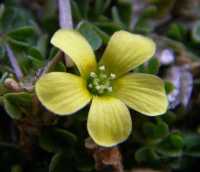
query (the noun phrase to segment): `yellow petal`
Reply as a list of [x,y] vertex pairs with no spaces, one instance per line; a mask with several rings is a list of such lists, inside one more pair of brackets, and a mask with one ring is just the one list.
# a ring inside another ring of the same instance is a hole
[[164,82],[159,78],[155,76],[147,74],[128,74],[116,80],[113,84],[113,94],[120,99],[126,104],[133,109],[143,114],[150,116],[154,116],[162,114],[166,112],[168,105],[167,97],[164,88]]
[[59,115],[68,115],[73,113],[77,111],[83,107],[87,104],[88,104],[91,99],[91,96],[86,87],[86,84],[84,80],[80,77],[72,74],[61,72],[52,72],[45,75],[38,80],[35,87],[36,93],[39,99],[44,106],[51,111]]
[[140,35],[134,34],[124,31],[119,31],[115,33],[114,33],[110,40],[101,60],[100,63],[105,65],[108,71],[108,73],[114,73],[118,76],[120,76],[124,74],[138,66],[146,61],[151,57],[152,57],[155,51],[155,46],[154,42],[150,39]]
[[95,142],[99,145],[107,147],[115,145],[122,142],[127,139],[130,133],[132,128],[132,124],[130,114],[128,109],[125,104],[120,101],[119,99],[112,97],[105,96],[103,97],[97,97],[97,96],[93,98],[93,99],[88,118],[87,126],[89,134]]
[[89,73],[96,70],[96,61],[94,53],[91,47],[85,38],[79,33],[73,30],[64,29],[60,29],[54,34],[51,40],[51,43],[55,46],[60,49],[68,55],[74,62],[77,66],[80,72],[83,77],[87,77],[88,73]]

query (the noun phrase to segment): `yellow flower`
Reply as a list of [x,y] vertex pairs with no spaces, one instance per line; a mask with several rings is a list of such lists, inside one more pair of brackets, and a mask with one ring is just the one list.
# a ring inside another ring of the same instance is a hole
[[129,72],[152,57],[155,51],[155,45],[153,41],[145,37],[124,31],[119,31],[113,34],[103,55],[98,65],[91,47],[84,37],[76,31],[64,29],[60,29],[55,33],[51,40],[52,44],[63,51],[73,60],[80,72],[80,77],[73,74],[61,72],[51,72],[41,77],[37,82],[35,87],[38,98],[45,107],[54,113],[60,115],[69,115],[76,112],[85,106],[91,101],[91,105],[88,116],[87,127],[89,134],[96,143],[103,146],[112,146],[124,141],[130,134],[132,127],[131,117],[127,106],[143,114],[150,116],[154,116],[162,114],[166,111],[168,104],[167,98],[164,89],[164,85],[162,80],[155,76],[147,74],[135,73],[131,73]]

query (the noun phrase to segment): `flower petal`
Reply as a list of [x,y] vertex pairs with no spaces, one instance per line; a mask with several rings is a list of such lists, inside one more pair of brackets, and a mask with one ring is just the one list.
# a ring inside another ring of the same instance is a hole
[[87,77],[87,76],[91,71],[95,71],[96,69],[96,61],[94,53],[91,47],[85,38],[79,33],[73,30],[64,29],[60,29],[54,34],[51,40],[51,43],[58,48],[65,52],[74,62],[77,66],[80,72],[83,77]]
[[114,73],[118,76],[120,76],[124,74],[145,62],[146,61],[151,57],[152,57],[155,51],[155,46],[154,42],[150,39],[140,35],[134,34],[124,31],[119,31],[114,33],[110,40],[101,60],[100,63],[105,65],[109,73]]
[[39,99],[44,106],[48,109],[54,113],[61,115],[68,115],[73,113],[77,111],[83,107],[87,104],[88,104],[91,99],[91,96],[86,87],[86,84],[84,80],[80,77],[72,74],[61,72],[52,72],[43,76],[37,81],[35,89],[36,89],[36,93]]
[[113,84],[113,94],[118,98],[121,100],[130,107],[139,112],[146,115],[150,116],[154,116],[162,114],[166,112],[168,106],[168,102],[167,97],[165,93],[164,86],[164,82],[159,78],[155,76],[147,74],[128,74],[116,80]]
[[126,139],[127,139],[131,131],[132,127],[132,123],[129,111],[125,104],[120,101],[119,99],[112,97],[105,96],[103,97],[97,97],[97,96],[93,98],[93,99],[88,118],[87,126],[89,134],[96,143],[102,146],[103,146],[107,147],[112,146],[124,141]]

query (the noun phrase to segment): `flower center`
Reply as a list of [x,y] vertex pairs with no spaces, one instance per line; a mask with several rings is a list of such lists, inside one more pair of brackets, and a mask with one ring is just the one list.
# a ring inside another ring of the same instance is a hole
[[112,73],[109,75],[106,74],[106,69],[104,65],[100,66],[99,66],[97,71],[96,72],[92,72],[89,74],[88,83],[88,88],[92,94],[97,95],[103,95],[103,94],[112,92],[113,88],[112,87],[112,82],[116,77],[117,76],[113,73]]

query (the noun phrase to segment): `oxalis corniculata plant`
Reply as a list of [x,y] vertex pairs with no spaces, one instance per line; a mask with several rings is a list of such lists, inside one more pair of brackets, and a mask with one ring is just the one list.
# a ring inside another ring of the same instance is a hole
[[[194,14],[179,10],[179,1],[135,1],[132,23],[129,23],[130,1],[118,1],[100,0],[95,1],[63,0],[47,2],[41,0],[36,2],[23,0],[19,2],[35,12],[41,11],[41,7],[45,4],[47,21],[43,23],[40,18],[43,14],[35,13],[39,22],[32,21],[31,17],[16,30],[9,27],[16,24],[12,18],[17,15],[11,10],[13,1],[5,3],[6,11],[0,8],[5,16],[1,18],[0,51],[0,71],[2,75],[0,82],[0,102],[4,109],[0,118],[0,171],[7,172],[42,171],[57,172],[72,171],[84,172],[105,171],[116,172],[149,172],[153,169],[168,172],[191,171],[193,162],[198,161],[200,140],[199,132],[197,128],[198,119],[191,126],[191,118],[186,114],[190,112],[189,105],[194,83],[198,85],[198,70],[199,66],[198,57],[188,49],[185,38],[189,35],[180,23],[176,24],[170,21],[171,17],[179,14],[189,16]],[[196,22],[191,34],[195,41],[190,44],[189,48],[198,52],[195,48],[198,44],[198,27],[200,23]],[[1,28],[7,22],[9,9],[14,13],[9,17],[12,22],[6,30]],[[169,25],[167,36],[161,33],[164,25]],[[22,20],[29,15],[24,13],[17,20]],[[194,99],[192,107],[198,106],[198,100]],[[192,110],[197,114],[198,107]],[[188,5],[187,0],[181,6]],[[57,22],[60,27],[52,25]],[[147,23],[155,18],[155,22]],[[9,117],[2,116],[7,113]],[[17,13],[22,12],[18,8]],[[173,15],[169,14],[172,9]],[[34,37],[30,41],[29,37]]]
[[76,112],[85,106],[91,101],[92,103],[89,112],[87,124],[88,133],[97,144],[106,147],[110,147],[119,144],[128,138],[132,129],[132,123],[130,114],[128,108],[126,105],[148,116],[156,116],[165,113],[168,106],[168,102],[165,91],[163,81],[157,77],[152,75],[129,72],[143,63],[153,55],[155,51],[155,45],[153,41],[140,35],[133,34],[126,31],[119,31],[113,34],[101,59],[97,65],[97,63],[92,49],[89,44],[81,34],[76,31],[69,29],[60,29],[52,37],[51,42],[53,45],[59,48],[69,56],[77,66],[80,72],[80,76],[65,72],[51,72],[43,76],[36,82],[35,89],[37,97],[44,106],[52,112],[59,115],[70,115]]
[[55,114],[62,116],[68,115],[72,115],[91,102],[87,123],[87,128],[89,135],[98,146],[109,147],[115,146],[125,141],[131,133],[132,127],[132,120],[127,106],[138,111],[143,114],[150,116],[155,116],[160,115],[166,112],[168,106],[168,102],[165,91],[163,81],[157,77],[152,75],[130,72],[135,68],[145,62],[154,55],[156,47],[155,43],[150,39],[143,36],[130,33],[122,30],[114,33],[111,37],[106,49],[98,63],[96,59],[92,48],[87,41],[79,32],[74,30],[61,22],[61,26],[67,26],[60,29],[52,36],[51,43],[65,53],[75,64],[79,71],[80,75],[76,75],[68,72],[52,72],[46,73],[36,81],[35,90],[36,94],[42,105]]

